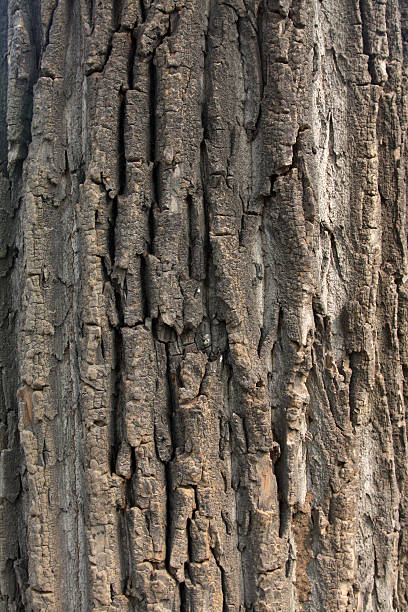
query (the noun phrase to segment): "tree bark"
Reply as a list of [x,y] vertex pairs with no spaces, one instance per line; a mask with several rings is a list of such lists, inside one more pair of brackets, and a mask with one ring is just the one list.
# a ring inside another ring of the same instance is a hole
[[408,3],[399,0],[0,0],[0,609],[6,611],[149,611],[153,612],[402,611],[408,606],[407,444],[406,411],[408,368],[407,149]]

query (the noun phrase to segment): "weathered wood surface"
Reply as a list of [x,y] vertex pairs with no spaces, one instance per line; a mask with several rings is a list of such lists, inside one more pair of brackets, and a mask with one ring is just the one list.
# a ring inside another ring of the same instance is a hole
[[0,610],[11,611],[288,612],[405,610],[407,603],[407,459],[408,293],[406,194],[408,3],[401,0],[0,0],[0,452]]

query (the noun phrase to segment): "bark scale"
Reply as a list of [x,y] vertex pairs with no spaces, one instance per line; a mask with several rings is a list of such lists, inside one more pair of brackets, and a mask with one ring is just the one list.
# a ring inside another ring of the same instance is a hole
[[404,0],[8,0],[0,0],[0,367],[0,606],[4,611],[292,611],[406,610],[407,586],[407,448],[408,304],[406,186],[408,6]]

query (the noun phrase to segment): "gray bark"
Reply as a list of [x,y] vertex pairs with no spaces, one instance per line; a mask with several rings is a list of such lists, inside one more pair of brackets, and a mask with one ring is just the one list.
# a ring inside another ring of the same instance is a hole
[[397,0],[0,0],[0,609],[6,611],[122,611],[189,612],[405,610],[407,606],[407,505],[408,281],[406,195],[408,3]]

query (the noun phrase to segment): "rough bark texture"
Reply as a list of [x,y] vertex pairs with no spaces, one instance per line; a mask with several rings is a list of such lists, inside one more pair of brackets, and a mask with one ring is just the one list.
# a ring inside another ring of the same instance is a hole
[[123,611],[188,612],[405,610],[408,605],[407,455],[406,408],[408,373],[408,281],[406,197],[407,131],[408,2],[397,0],[0,0],[0,451],[0,609],[6,611]]

